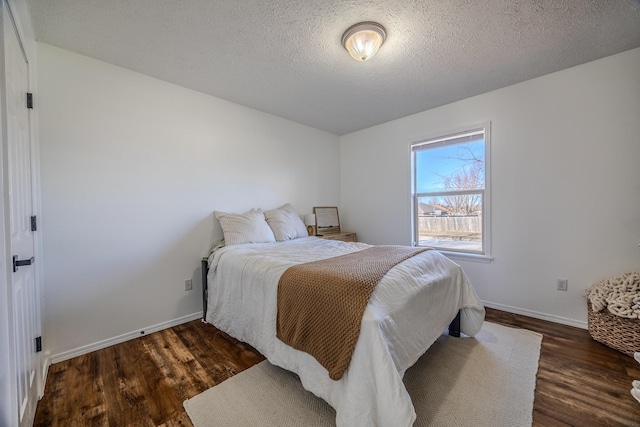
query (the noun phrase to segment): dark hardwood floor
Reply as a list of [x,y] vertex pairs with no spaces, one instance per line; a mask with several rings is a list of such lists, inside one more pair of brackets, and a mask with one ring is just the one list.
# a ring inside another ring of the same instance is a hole
[[594,341],[586,330],[571,327],[496,310],[487,309],[486,320],[501,324],[523,328],[541,333],[543,338],[536,384],[533,419],[533,426],[640,426],[640,404],[630,394],[632,380],[640,378],[640,365],[632,358]]
[[[50,366],[44,397],[38,404],[35,426],[192,426],[183,408],[182,402],[264,359],[252,348],[198,320],[174,327]],[[640,404],[630,395],[631,381],[640,378],[640,365],[633,359],[592,340],[587,331],[487,308],[486,320],[510,326],[525,328],[543,334],[534,405],[533,426],[640,426]]]

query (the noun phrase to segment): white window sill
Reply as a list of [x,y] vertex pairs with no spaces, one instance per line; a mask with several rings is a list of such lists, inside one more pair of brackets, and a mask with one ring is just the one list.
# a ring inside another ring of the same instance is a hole
[[483,263],[491,263],[494,258],[490,256],[479,254],[464,253],[439,250],[442,254],[449,258],[453,260],[467,261]]

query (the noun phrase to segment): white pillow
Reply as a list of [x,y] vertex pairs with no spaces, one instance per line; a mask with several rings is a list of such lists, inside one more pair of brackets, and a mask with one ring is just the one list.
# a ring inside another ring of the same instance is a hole
[[293,207],[289,204],[285,204],[285,205],[275,210],[265,211],[264,215],[268,224],[273,231],[276,241],[284,241],[304,237],[308,237],[308,233],[305,225]]
[[226,245],[230,245],[248,243],[262,243],[275,242],[275,238],[271,229],[265,220],[264,212],[257,210],[252,210],[244,214],[235,214],[216,211],[215,216],[220,222],[223,232]]

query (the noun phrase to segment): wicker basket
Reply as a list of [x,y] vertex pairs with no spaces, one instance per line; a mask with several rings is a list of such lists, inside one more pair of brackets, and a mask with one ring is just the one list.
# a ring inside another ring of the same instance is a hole
[[625,354],[633,357],[634,352],[640,352],[640,320],[624,318],[613,314],[607,309],[598,312],[594,312],[589,301],[587,301],[588,317],[588,330],[593,339]]

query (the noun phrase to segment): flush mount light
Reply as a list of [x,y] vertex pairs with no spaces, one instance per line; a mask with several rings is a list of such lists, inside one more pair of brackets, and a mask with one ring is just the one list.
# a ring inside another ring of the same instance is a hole
[[342,44],[354,59],[360,61],[364,61],[374,56],[380,47],[384,42],[386,38],[386,32],[383,26],[374,22],[361,22],[348,28],[343,35],[342,40]]

